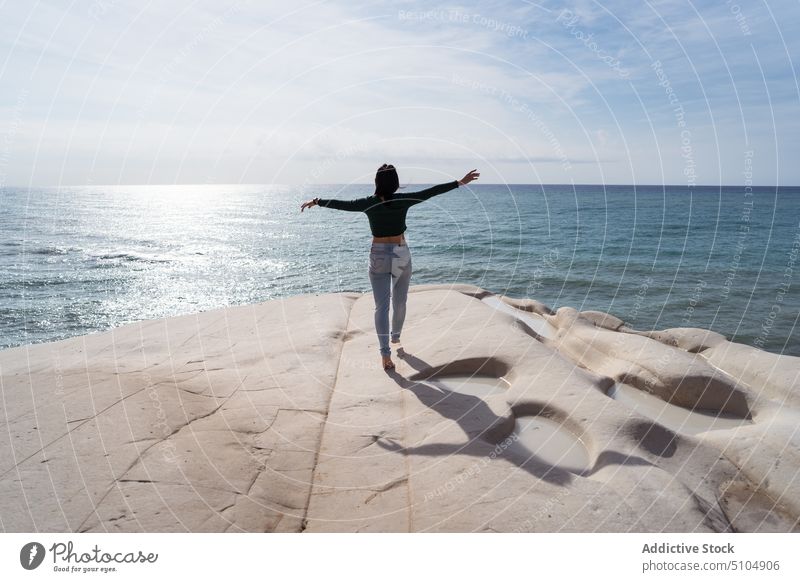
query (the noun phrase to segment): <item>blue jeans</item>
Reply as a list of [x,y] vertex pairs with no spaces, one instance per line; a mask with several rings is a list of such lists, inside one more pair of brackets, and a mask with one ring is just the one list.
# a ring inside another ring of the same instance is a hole
[[379,351],[381,355],[391,355],[389,344],[390,333],[389,324],[389,304],[392,299],[391,339],[395,340],[399,339],[406,313],[406,304],[412,271],[411,254],[406,243],[372,243],[369,259],[369,276],[372,286],[375,304],[374,320],[379,343]]

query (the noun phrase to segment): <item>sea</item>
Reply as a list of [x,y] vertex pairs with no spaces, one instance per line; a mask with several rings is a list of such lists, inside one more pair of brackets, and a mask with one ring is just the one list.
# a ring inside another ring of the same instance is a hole
[[[406,237],[412,256],[412,284],[472,284],[504,296],[533,298],[555,309],[563,306],[611,313],[639,331],[692,326],[714,330],[731,340],[781,354],[800,355],[800,187],[469,184],[412,207],[408,212]],[[134,322],[304,294],[371,291],[367,270],[371,236],[365,214],[315,207],[300,211],[301,203],[316,196],[346,200],[372,194],[370,185],[218,185],[203,184],[10,188],[0,191],[0,349],[104,331]],[[413,192],[429,185],[406,185],[402,192]]]

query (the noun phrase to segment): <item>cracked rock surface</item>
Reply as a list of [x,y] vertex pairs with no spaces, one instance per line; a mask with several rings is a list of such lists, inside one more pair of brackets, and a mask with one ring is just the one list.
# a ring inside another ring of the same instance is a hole
[[[391,343],[396,370],[385,372],[380,365],[371,294],[345,293],[300,296],[127,325],[108,332],[0,351],[1,430],[0,443],[0,530],[8,532],[160,532],[657,531],[800,531],[800,358],[767,353],[701,329],[633,330],[611,314],[550,308],[536,301],[493,296],[489,291],[469,285],[422,285],[411,288],[401,346]],[[723,416],[728,424],[688,431],[673,418],[697,422]],[[559,445],[578,452],[587,465],[578,468],[558,459]],[[479,384],[465,391],[464,377],[503,383],[483,396]],[[499,310],[489,297],[508,306]]]

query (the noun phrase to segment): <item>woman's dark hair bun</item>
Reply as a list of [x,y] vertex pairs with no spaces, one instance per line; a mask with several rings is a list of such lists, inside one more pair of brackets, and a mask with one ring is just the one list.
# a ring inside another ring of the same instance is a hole
[[393,195],[399,187],[399,180],[396,169],[393,165],[384,163],[377,171],[375,179],[375,196],[382,198],[387,205],[390,205]]

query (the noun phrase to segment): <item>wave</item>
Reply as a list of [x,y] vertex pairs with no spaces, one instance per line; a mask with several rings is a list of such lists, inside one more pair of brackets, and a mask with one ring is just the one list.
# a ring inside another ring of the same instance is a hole
[[91,254],[89,256],[94,259],[99,261],[110,260],[115,260],[135,262],[158,263],[167,263],[173,261],[175,258],[158,255],[151,255],[135,251],[119,251],[115,252],[107,252]]
[[56,256],[61,256],[73,253],[83,253],[90,259],[98,261],[145,262],[146,263],[167,263],[175,260],[174,257],[163,254],[154,254],[131,250],[109,251],[99,251],[91,252],[79,247],[54,245],[47,245],[37,246],[25,246],[23,251],[19,253],[22,257],[27,256],[47,257]]
[[4,281],[0,281],[0,295],[4,300],[8,298],[3,292],[25,291],[27,293],[40,289],[47,289],[52,287],[73,286],[78,290],[85,291],[101,284],[113,283],[114,280],[97,279],[76,277],[72,278],[47,277],[46,274],[33,275],[31,278],[23,279],[18,278]]
[[52,256],[68,254],[69,252],[80,251],[81,249],[73,247],[52,245],[54,246],[45,246],[28,248],[24,248],[22,255]]

